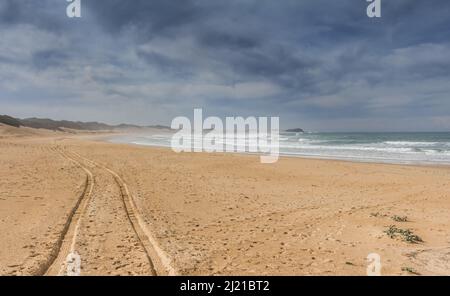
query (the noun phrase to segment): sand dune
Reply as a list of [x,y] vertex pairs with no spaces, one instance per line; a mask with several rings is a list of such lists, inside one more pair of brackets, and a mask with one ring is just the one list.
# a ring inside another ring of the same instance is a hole
[[[261,165],[257,156],[222,154],[175,154],[171,150],[104,143],[74,136],[59,135],[50,137],[5,137],[0,140],[0,230],[3,235],[0,245],[0,274],[64,274],[65,255],[75,249],[81,256],[81,275],[110,274],[124,275],[131,274],[163,275],[167,274],[296,275],[366,275],[366,258],[369,253],[380,253],[384,274],[450,274],[450,216],[450,169],[445,167],[405,166],[291,158],[283,158],[275,165]],[[405,235],[397,233],[389,236],[386,232],[391,224],[400,229],[409,229],[424,242],[409,243]]]
[[47,130],[42,130],[25,127],[22,127],[18,128],[6,125],[0,123],[0,139],[3,139],[9,137],[17,138],[18,137],[44,136],[53,136],[57,133]]

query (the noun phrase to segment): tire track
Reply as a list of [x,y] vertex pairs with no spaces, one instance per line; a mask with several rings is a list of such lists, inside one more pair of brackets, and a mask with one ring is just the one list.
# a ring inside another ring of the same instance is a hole
[[140,244],[143,248],[146,254],[154,275],[175,275],[177,274],[176,270],[172,267],[171,261],[168,255],[162,250],[140,214],[135,203],[134,199],[130,193],[127,185],[120,176],[119,174],[105,166],[82,156],[74,152],[66,152],[75,157],[91,165],[104,170],[113,176],[116,183],[120,190],[123,207],[126,213],[127,218]]
[[81,220],[91,197],[94,185],[94,176],[91,171],[76,160],[72,158],[59,149],[57,148],[51,148],[52,151],[59,154],[66,159],[75,164],[86,172],[86,177],[85,186],[73,209],[72,209],[61,233],[52,251],[49,259],[40,269],[35,275],[47,275],[54,274],[61,275],[66,264],[66,255],[75,251],[75,246],[80,226]]

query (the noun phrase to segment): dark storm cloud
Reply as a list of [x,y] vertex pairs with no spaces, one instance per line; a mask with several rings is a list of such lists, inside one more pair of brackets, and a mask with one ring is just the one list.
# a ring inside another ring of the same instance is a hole
[[[11,96],[16,102],[37,92],[54,95],[55,99],[72,95],[74,101],[79,100],[81,109],[112,102],[120,109],[120,102],[126,102],[129,112],[109,108],[98,112],[105,120],[134,121],[127,118],[138,118],[135,122],[146,122],[143,111],[152,109],[159,120],[203,106],[222,115],[231,112],[275,112],[294,125],[298,118],[307,118],[309,124],[318,129],[349,129],[348,122],[358,119],[362,129],[371,129],[371,122],[384,121],[387,128],[403,129],[402,122],[412,122],[411,118],[419,115],[427,117],[417,123],[417,128],[445,128],[432,122],[448,122],[445,117],[450,111],[450,60],[447,53],[450,48],[450,2],[443,0],[418,1],[404,0],[382,1],[382,19],[369,19],[366,15],[367,2],[362,0],[333,1],[329,0],[300,1],[296,0],[235,0],[223,1],[201,0],[82,0],[82,20],[68,19],[65,15],[66,0],[3,0],[0,4],[0,29],[3,36],[0,46],[0,66],[10,89],[0,94],[0,102],[7,107]],[[32,82],[25,90],[17,91],[27,78]],[[32,80],[33,70],[40,75]],[[71,80],[61,82],[60,76]]]
[[2,0],[0,6],[0,24],[2,25],[9,26],[21,24],[27,24],[36,26],[45,30],[61,32],[63,30],[67,27],[67,23],[61,11],[65,11],[65,7],[67,6],[67,2],[54,0],[41,0],[37,1],[33,0]]
[[159,53],[153,52],[146,52],[141,50],[137,50],[136,53],[139,58],[143,60],[151,67],[157,68],[160,71],[171,74],[174,76],[179,75],[185,76],[192,75],[192,71],[195,69],[191,69],[190,64],[183,60],[178,59],[174,59]]
[[151,38],[153,34],[161,34],[171,29],[175,29],[187,24],[189,24],[202,16],[202,9],[196,6],[195,1],[189,0],[177,0],[165,1],[159,0],[155,1],[141,0],[126,1],[120,0],[96,1],[90,0],[85,3],[87,8],[93,12],[93,14],[105,30],[111,33],[116,33],[130,27],[137,28],[141,35],[140,38]]
[[231,33],[225,33],[214,31],[205,31],[200,34],[199,38],[199,42],[203,45],[209,47],[220,49],[225,47],[232,50],[246,50],[261,46],[261,39],[254,36],[239,36],[239,33],[235,34]]

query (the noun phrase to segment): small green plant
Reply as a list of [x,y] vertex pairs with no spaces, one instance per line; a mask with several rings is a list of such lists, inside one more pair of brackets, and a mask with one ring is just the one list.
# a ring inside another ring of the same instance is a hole
[[423,241],[419,236],[415,234],[409,229],[404,229],[398,228],[394,225],[392,225],[384,232],[391,238],[395,238],[399,236],[405,241],[411,243],[416,243],[423,242]]
[[420,275],[420,273],[416,271],[416,270],[411,267],[402,267],[402,269],[401,270],[405,272],[407,272],[411,274]]
[[391,217],[392,219],[393,220],[397,222],[408,222],[408,217],[406,216],[399,216],[395,215]]

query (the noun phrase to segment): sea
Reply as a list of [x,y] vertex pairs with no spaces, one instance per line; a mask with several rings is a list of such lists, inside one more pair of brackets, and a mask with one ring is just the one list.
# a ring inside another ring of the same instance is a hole
[[[279,155],[357,161],[408,164],[450,164],[450,132],[406,132],[384,133],[380,132],[362,133],[307,133],[281,132],[279,139]],[[173,133],[147,134],[121,136],[112,138],[112,142],[126,143],[149,146],[170,147]],[[247,139],[247,144],[257,139],[257,135],[250,135]],[[194,145],[198,144],[200,140],[194,140]]]

